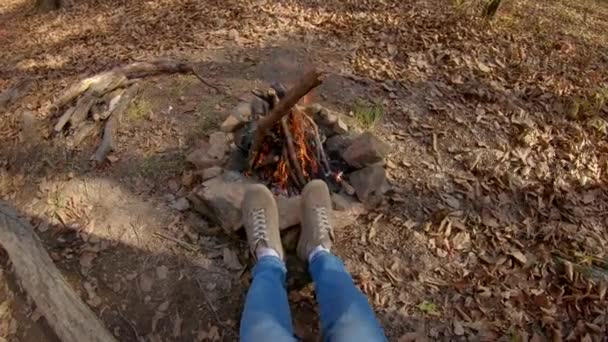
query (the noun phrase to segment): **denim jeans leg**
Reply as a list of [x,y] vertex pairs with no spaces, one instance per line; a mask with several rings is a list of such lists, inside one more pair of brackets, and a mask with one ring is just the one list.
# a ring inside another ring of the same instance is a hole
[[315,284],[315,290],[320,309],[320,316],[323,341],[340,342],[350,342],[363,341],[367,342],[386,341],[384,333],[366,297],[354,284],[352,279],[339,258],[327,252],[321,252],[310,261],[309,270]]
[[253,270],[253,280],[247,295],[240,325],[240,341],[246,342],[273,341],[296,341],[293,332],[293,328],[285,284],[286,270],[285,264],[279,258],[272,256],[266,256],[259,259]]

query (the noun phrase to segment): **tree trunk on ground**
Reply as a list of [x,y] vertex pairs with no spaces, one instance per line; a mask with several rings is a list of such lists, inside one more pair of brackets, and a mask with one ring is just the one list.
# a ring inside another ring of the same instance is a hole
[[4,202],[0,201],[0,245],[7,253],[17,276],[26,292],[33,300],[37,307],[62,342],[79,342],[83,341],[100,342],[116,342],[116,340],[90,308],[84,303],[63,277],[44,248],[29,222],[21,218],[11,206]]
[[63,5],[63,1],[61,0],[36,0],[36,6],[35,4],[36,9],[42,12],[44,12],[58,9]]

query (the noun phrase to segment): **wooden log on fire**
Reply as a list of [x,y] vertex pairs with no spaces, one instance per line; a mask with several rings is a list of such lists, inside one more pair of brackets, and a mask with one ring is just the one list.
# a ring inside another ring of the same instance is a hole
[[323,73],[315,69],[313,69],[304,75],[296,84],[293,88],[291,88],[269,114],[263,117],[258,120],[256,130],[249,153],[249,159],[250,167],[252,167],[258,151],[267,132],[286,115],[290,113],[292,108],[307,94],[313,89],[321,84]]
[[294,140],[289,127],[287,120],[289,116],[284,116],[286,117],[281,118],[281,124],[286,141],[288,155],[288,159],[291,167],[294,171],[299,184],[305,185],[306,183],[302,169],[298,160],[294,144]]
[[317,158],[320,162],[324,170],[325,170],[324,174],[325,178],[331,174],[331,169],[325,152],[323,147],[319,133],[318,127],[312,118],[308,116],[305,112],[302,111],[301,114],[308,122],[312,126],[313,130],[313,137],[315,141]]
[[37,308],[42,314],[61,341],[68,342],[93,341],[98,342],[117,342],[112,334],[107,330],[99,319],[88,306],[84,304],[59,271],[35,234],[31,225],[26,221],[19,217],[16,211],[4,202],[0,201],[0,245],[7,253],[13,265],[15,272],[23,287],[35,303]]

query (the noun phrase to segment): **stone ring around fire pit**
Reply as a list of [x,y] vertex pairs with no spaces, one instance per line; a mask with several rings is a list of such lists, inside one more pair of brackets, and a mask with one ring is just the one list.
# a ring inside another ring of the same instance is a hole
[[389,145],[384,142],[370,132],[357,133],[350,132],[341,115],[325,108],[319,104],[306,104],[310,101],[308,93],[321,82],[309,73],[298,84],[288,91],[280,84],[273,84],[269,90],[263,92],[256,90],[241,97],[241,101],[232,114],[227,117],[221,126],[221,131],[210,134],[209,139],[188,155],[187,160],[198,168],[197,174],[203,179],[203,183],[192,191],[188,197],[195,210],[220,226],[230,235],[241,229],[241,204],[248,184],[259,183],[266,184],[277,197],[281,230],[300,224],[300,191],[307,182],[313,179],[323,179],[331,189],[334,208],[332,222],[336,229],[352,224],[367,208],[379,205],[387,186],[383,160],[390,151]]

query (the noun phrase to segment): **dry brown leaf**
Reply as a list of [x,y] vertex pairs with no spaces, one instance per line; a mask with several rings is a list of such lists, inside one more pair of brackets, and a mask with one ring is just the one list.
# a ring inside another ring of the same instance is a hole
[[527,257],[519,250],[515,248],[512,248],[509,253],[509,255],[519,262],[524,265],[527,263]]

